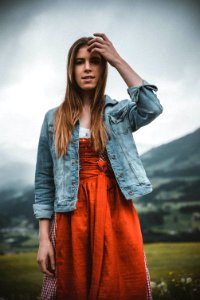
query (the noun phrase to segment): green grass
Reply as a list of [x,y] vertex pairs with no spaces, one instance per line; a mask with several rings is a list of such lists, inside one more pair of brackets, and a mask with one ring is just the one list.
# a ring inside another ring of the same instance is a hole
[[37,299],[37,295],[38,295],[41,287],[42,277],[43,274],[39,271],[38,266],[36,260],[36,253],[24,253],[20,254],[16,254],[6,255],[0,256],[0,274],[1,272],[0,281],[0,297],[4,296],[6,299],[17,299],[22,300]]
[[149,244],[145,245],[145,251],[150,274],[152,281],[156,281],[160,280],[173,272],[173,276],[177,277],[181,274],[184,276],[191,276],[194,278],[199,278],[200,264],[200,243],[157,243],[153,244]]
[[158,299],[169,300],[195,300],[200,299],[200,243],[158,243],[154,244],[145,245],[145,251],[147,259],[148,268],[149,268],[151,282],[154,282],[153,295],[154,300],[160,300]]
[[[157,283],[163,281],[167,282],[175,280],[176,283],[182,278],[191,277],[193,281],[199,279],[200,263],[200,243],[156,243],[154,244],[145,244],[145,253],[147,258],[147,262],[150,274],[151,280],[152,281]],[[36,299],[39,294],[42,282],[42,273],[40,273],[36,260],[36,253],[24,253],[20,254],[4,255],[0,256],[0,297],[3,297],[7,300],[23,300]],[[155,299],[174,299],[172,298],[166,298],[164,296],[155,297]],[[193,297],[186,299],[198,299]],[[176,298],[181,300],[186,298]]]

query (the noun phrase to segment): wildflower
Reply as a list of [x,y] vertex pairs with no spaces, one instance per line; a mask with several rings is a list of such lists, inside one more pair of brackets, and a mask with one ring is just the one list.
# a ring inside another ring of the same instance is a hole
[[151,288],[155,288],[156,286],[156,282],[150,281],[150,284]]
[[161,294],[163,294],[167,292],[167,284],[163,281],[162,281],[156,286],[161,290]]
[[180,281],[183,283],[185,283],[185,278],[182,277]]
[[186,284],[187,284],[192,282],[192,278],[191,277],[187,277],[189,278],[186,278]]

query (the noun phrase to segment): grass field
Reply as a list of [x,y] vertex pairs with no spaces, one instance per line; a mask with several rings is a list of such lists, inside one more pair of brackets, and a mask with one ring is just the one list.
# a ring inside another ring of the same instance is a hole
[[[188,300],[192,299],[200,299],[200,243],[157,243],[153,244],[145,244],[145,251],[152,284],[154,299],[171,299],[180,300],[184,299]],[[39,272],[36,260],[36,253],[24,253],[20,254],[4,255],[0,256],[0,299],[25,300],[36,299],[40,291],[42,280],[42,273]]]

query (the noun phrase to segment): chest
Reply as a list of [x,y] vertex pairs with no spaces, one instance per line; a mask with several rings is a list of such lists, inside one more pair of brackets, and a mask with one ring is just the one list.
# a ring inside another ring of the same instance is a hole
[[91,136],[91,132],[89,128],[87,128],[80,126],[79,133],[79,138],[90,138]]
[[79,118],[80,126],[81,128],[85,129],[89,129],[90,127],[90,123],[91,117],[90,108],[89,106],[85,106],[84,105],[83,110]]

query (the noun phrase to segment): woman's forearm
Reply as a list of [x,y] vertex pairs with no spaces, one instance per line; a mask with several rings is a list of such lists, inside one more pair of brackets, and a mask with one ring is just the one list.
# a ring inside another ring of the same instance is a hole
[[39,242],[40,242],[44,241],[49,240],[50,230],[50,220],[48,219],[40,219],[39,222],[39,234],[38,239],[39,237]]
[[114,66],[120,74],[128,86],[129,87],[135,86],[139,86],[143,85],[143,81],[141,77],[130,67],[126,61],[121,58],[115,62]]

